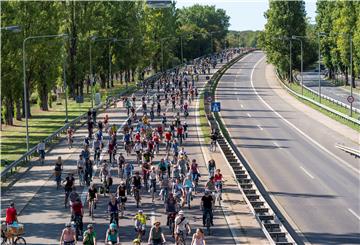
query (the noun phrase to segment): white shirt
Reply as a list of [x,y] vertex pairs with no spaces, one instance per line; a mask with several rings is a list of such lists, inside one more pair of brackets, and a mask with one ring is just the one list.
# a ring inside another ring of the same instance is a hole
[[185,232],[186,230],[186,225],[190,224],[189,223],[186,217],[184,217],[183,221],[180,220],[183,220],[179,217],[181,216],[177,216],[175,219],[175,224],[177,225],[177,229],[176,232],[179,233],[179,231]]
[[134,146],[134,151],[141,151],[142,149],[142,145],[140,143],[136,143]]

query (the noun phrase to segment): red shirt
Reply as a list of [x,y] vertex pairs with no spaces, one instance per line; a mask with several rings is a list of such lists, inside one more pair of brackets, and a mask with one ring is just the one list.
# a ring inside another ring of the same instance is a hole
[[15,208],[11,207],[10,207],[6,209],[6,223],[8,224],[12,224],[16,219],[17,212]]
[[214,176],[214,180],[215,182],[222,181],[222,174],[221,173],[219,174],[215,174]]
[[182,127],[178,127],[177,130],[177,134],[182,134],[183,132],[183,128]]
[[171,139],[171,135],[172,137],[171,132],[166,132],[165,135],[165,139],[168,141],[172,140]]
[[153,141],[158,143],[159,142],[159,138],[156,134],[154,137],[153,135]]
[[140,134],[136,134],[135,136],[135,140],[138,141],[140,141]]
[[81,202],[75,202],[77,203],[73,203],[72,207],[73,213],[77,215],[81,215],[82,214],[81,210],[83,207]]
[[158,129],[158,131],[160,135],[163,131],[162,126],[158,126],[157,131]]

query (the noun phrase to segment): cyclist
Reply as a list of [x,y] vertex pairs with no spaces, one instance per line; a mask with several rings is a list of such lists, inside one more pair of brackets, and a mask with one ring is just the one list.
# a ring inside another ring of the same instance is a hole
[[98,164],[100,160],[101,146],[101,142],[99,138],[97,137],[93,142],[94,159],[95,162],[98,167]]
[[214,160],[212,158],[210,161],[209,159],[208,165],[209,177],[215,176],[214,175],[216,167],[216,164]]
[[88,119],[87,126],[88,132],[88,136],[91,140],[92,138],[94,124],[94,122],[90,119],[89,121]]
[[116,224],[112,223],[109,225],[109,229],[107,229],[106,234],[105,240],[105,244],[108,245],[120,244],[119,235]]
[[192,196],[192,191],[194,188],[194,184],[192,179],[190,173],[188,173],[187,178],[183,180],[183,185],[185,189],[186,201],[187,206],[188,204],[189,210],[190,208],[190,203],[193,197]]
[[45,142],[43,140],[38,144],[37,149],[37,150],[39,154],[40,161],[43,165],[44,164],[45,156]]
[[160,180],[160,187],[161,189],[159,195],[162,198],[160,199],[165,201],[169,192],[169,179],[167,175],[166,175],[161,179]]
[[192,240],[191,245],[206,245],[204,233],[202,229],[200,228],[198,228],[194,234],[192,238]]
[[220,200],[222,200],[221,194],[222,190],[223,176],[220,169],[217,169],[215,174],[214,177],[215,186],[216,190],[220,192]]
[[152,187],[155,194],[156,192],[156,170],[155,166],[152,166],[150,171],[149,174],[150,186],[150,190]]
[[193,158],[192,162],[190,170],[191,170],[192,180],[195,182],[197,182],[200,174],[199,172],[198,165],[195,158],[194,160]]
[[177,162],[177,160],[179,149],[178,151],[179,145],[176,139],[174,139],[172,145],[173,154],[174,162]]
[[83,159],[82,155],[79,155],[79,159],[77,161],[77,171],[79,178],[79,182],[80,186],[84,185],[84,179],[85,165],[85,161]]
[[218,133],[216,129],[213,129],[211,133],[211,137],[210,135],[211,141],[211,148],[214,150],[212,151],[216,151],[216,145],[218,137]]
[[174,232],[176,244],[180,238],[182,236],[185,241],[185,236],[186,234],[190,235],[191,233],[191,227],[188,220],[184,215],[184,213],[181,209],[175,219],[175,227]]
[[60,244],[69,245],[75,245],[75,244],[77,241],[76,237],[76,233],[75,232],[73,228],[72,230],[71,223],[67,223],[66,225],[65,223],[65,227],[62,232],[60,239]]
[[71,127],[70,125],[69,128],[67,130],[67,136],[69,148],[70,149],[72,148],[73,138],[74,131]]
[[143,234],[145,233],[146,225],[147,216],[143,213],[143,210],[139,210],[137,214],[134,216],[135,224],[135,230],[139,233]]
[[169,151],[170,150],[172,135],[171,131],[169,130],[170,131],[166,131],[165,135],[166,151]]
[[119,186],[117,188],[117,194],[118,200],[123,207],[124,210],[125,208],[125,204],[127,200],[126,193],[126,187],[124,181],[121,181]]
[[85,160],[85,161],[89,159],[90,159],[90,155],[89,146],[87,145],[85,145],[81,152],[81,154]]
[[184,137],[184,141],[187,137],[188,139],[188,125],[185,121],[183,125]]
[[134,177],[133,175],[132,180],[133,188],[135,188],[139,190],[141,189],[141,177],[138,171],[136,171]]
[[181,184],[179,179],[176,179],[174,184],[173,187],[173,191],[175,198],[178,202],[179,203],[181,203],[181,207],[183,205],[183,201],[182,199],[184,198],[185,194],[185,192],[183,188],[182,184]]
[[167,164],[164,159],[161,159],[159,164],[158,167],[159,179],[163,179],[163,176],[166,175],[168,167]]
[[89,211],[89,216],[93,215],[91,214],[92,210],[91,206],[93,205],[94,210],[96,207],[96,203],[98,199],[98,192],[97,188],[96,188],[94,183],[91,183],[91,184],[88,190],[87,196]]
[[149,233],[149,235],[148,244],[157,245],[161,245],[166,243],[165,237],[160,226],[161,225],[160,221],[156,221],[152,224],[154,225],[151,229]]
[[61,185],[61,174],[63,170],[63,165],[62,161],[61,156],[59,156],[56,163],[55,164],[54,172],[55,178],[55,180],[57,184],[57,190]]
[[74,223],[80,226],[78,228],[81,232],[83,228],[83,220],[82,222],[84,211],[83,206],[80,197],[77,197],[73,203],[72,202],[71,209],[71,221],[72,221],[76,222]]
[[92,224],[88,224],[87,229],[84,233],[83,236],[83,245],[96,245],[96,231],[95,233],[94,228]]
[[119,156],[117,161],[118,165],[118,176],[119,178],[123,178],[123,171],[125,167],[125,158],[122,153],[119,153]]
[[108,211],[110,215],[110,224],[115,223],[116,223],[117,229],[119,226],[118,218],[119,210],[119,203],[115,197],[116,196],[111,195],[110,200],[108,204]]
[[17,210],[16,210],[14,202],[11,202],[9,207],[6,210],[6,224],[9,225],[13,224],[16,220],[16,222],[18,221],[17,216]]
[[172,215],[176,214],[177,202],[175,198],[174,197],[173,193],[170,193],[168,198],[165,203],[165,208],[167,215],[168,213],[167,220],[167,225],[169,225],[169,220],[171,216]]
[[210,221],[212,226],[214,225],[213,222],[213,212],[212,212],[214,201],[213,197],[210,192],[211,191],[206,190],[205,193],[205,194],[201,199],[201,209],[203,212],[203,226],[207,225],[206,224],[206,218],[209,213],[210,216]]
[[128,156],[131,151],[131,136],[130,132],[127,132],[124,136],[123,138],[125,151],[127,152],[127,154]]
[[62,182],[65,182],[65,187],[64,185],[65,193],[65,201],[64,199],[65,209],[67,206],[67,201],[70,193],[74,190],[75,186],[75,180],[72,173],[69,173],[65,180]]
[[85,159],[85,170],[84,179],[87,185],[90,185],[91,180],[92,182],[93,166],[93,162],[89,159]]

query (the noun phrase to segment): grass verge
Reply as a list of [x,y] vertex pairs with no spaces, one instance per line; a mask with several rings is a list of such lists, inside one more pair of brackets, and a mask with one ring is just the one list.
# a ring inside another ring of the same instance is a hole
[[210,142],[210,130],[211,130],[209,125],[208,122],[205,111],[204,90],[200,95],[199,107],[200,125],[201,130],[203,135],[205,144],[209,144]]
[[[322,108],[318,106],[291,93],[290,94],[295,97],[302,102],[314,109],[335,120],[359,132],[360,132],[360,127],[356,124],[341,117]],[[349,115],[349,110],[346,108],[340,106],[326,99],[322,98],[321,100],[323,105],[328,106],[328,107],[333,109],[344,114]],[[316,101],[319,101],[319,96],[305,89],[304,90],[304,96],[308,98],[312,99]],[[301,94],[301,86],[295,83],[290,83],[292,84],[286,84],[290,89],[297,93]],[[359,113],[357,113],[353,112],[352,117],[352,118],[357,119],[359,119],[360,115]]]
[[[36,104],[31,107],[32,116],[29,121],[30,148],[36,145],[40,140],[45,138],[64,125],[65,118],[65,108],[64,101],[59,105],[53,102],[53,107],[46,112],[40,110]],[[20,121],[15,121],[13,126],[5,126],[1,132],[1,165],[0,169],[4,166],[16,160],[26,152],[26,133],[25,120]],[[84,103],[78,104],[72,99],[68,100],[68,110],[69,122],[87,111],[91,106],[90,94],[84,96]],[[111,91],[105,90],[99,90],[102,95],[102,100],[104,101],[108,95],[115,95],[126,89],[126,86],[116,82],[115,87],[111,88]],[[130,83],[127,88],[132,91],[136,90],[136,86],[134,83]]]

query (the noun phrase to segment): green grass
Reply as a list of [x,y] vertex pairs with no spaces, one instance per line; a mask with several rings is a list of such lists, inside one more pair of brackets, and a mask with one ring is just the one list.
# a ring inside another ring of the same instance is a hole
[[209,144],[210,142],[210,134],[211,130],[206,116],[205,109],[204,93],[203,91],[200,95],[199,110],[200,122],[200,126],[204,139],[205,144]]
[[[317,110],[335,120],[359,132],[360,132],[360,127],[356,124],[340,117],[335,114],[328,111],[310,102],[292,94],[291,94],[304,103],[312,108]],[[322,97],[321,102],[322,104],[327,106],[339,112],[349,115],[349,109],[340,106],[330,101],[323,98]],[[304,96],[308,98],[312,99],[316,101],[319,101],[319,96],[305,89],[304,90]],[[289,84],[287,84],[288,87],[294,91],[300,94],[301,94],[301,86],[297,84],[293,83]],[[352,118],[357,119],[360,117],[360,114],[353,112],[352,117]]]
[[[65,117],[65,109],[64,100],[60,106],[53,102],[53,107],[45,112],[40,110],[38,105],[33,105],[31,108],[32,116],[29,120],[30,149],[41,140],[47,137],[64,125]],[[5,165],[20,158],[26,151],[26,134],[25,119],[21,121],[14,120],[14,126],[4,126],[1,132],[1,166]],[[84,103],[78,104],[72,99],[68,100],[68,109],[69,121],[70,121],[87,111],[91,106],[90,95],[84,95]],[[114,88],[111,88],[110,93],[104,90],[100,90],[103,102],[106,99],[107,95],[114,95],[125,89],[125,86],[118,83],[116,83]],[[132,90],[136,90],[136,86],[134,83],[130,83],[128,87]]]

